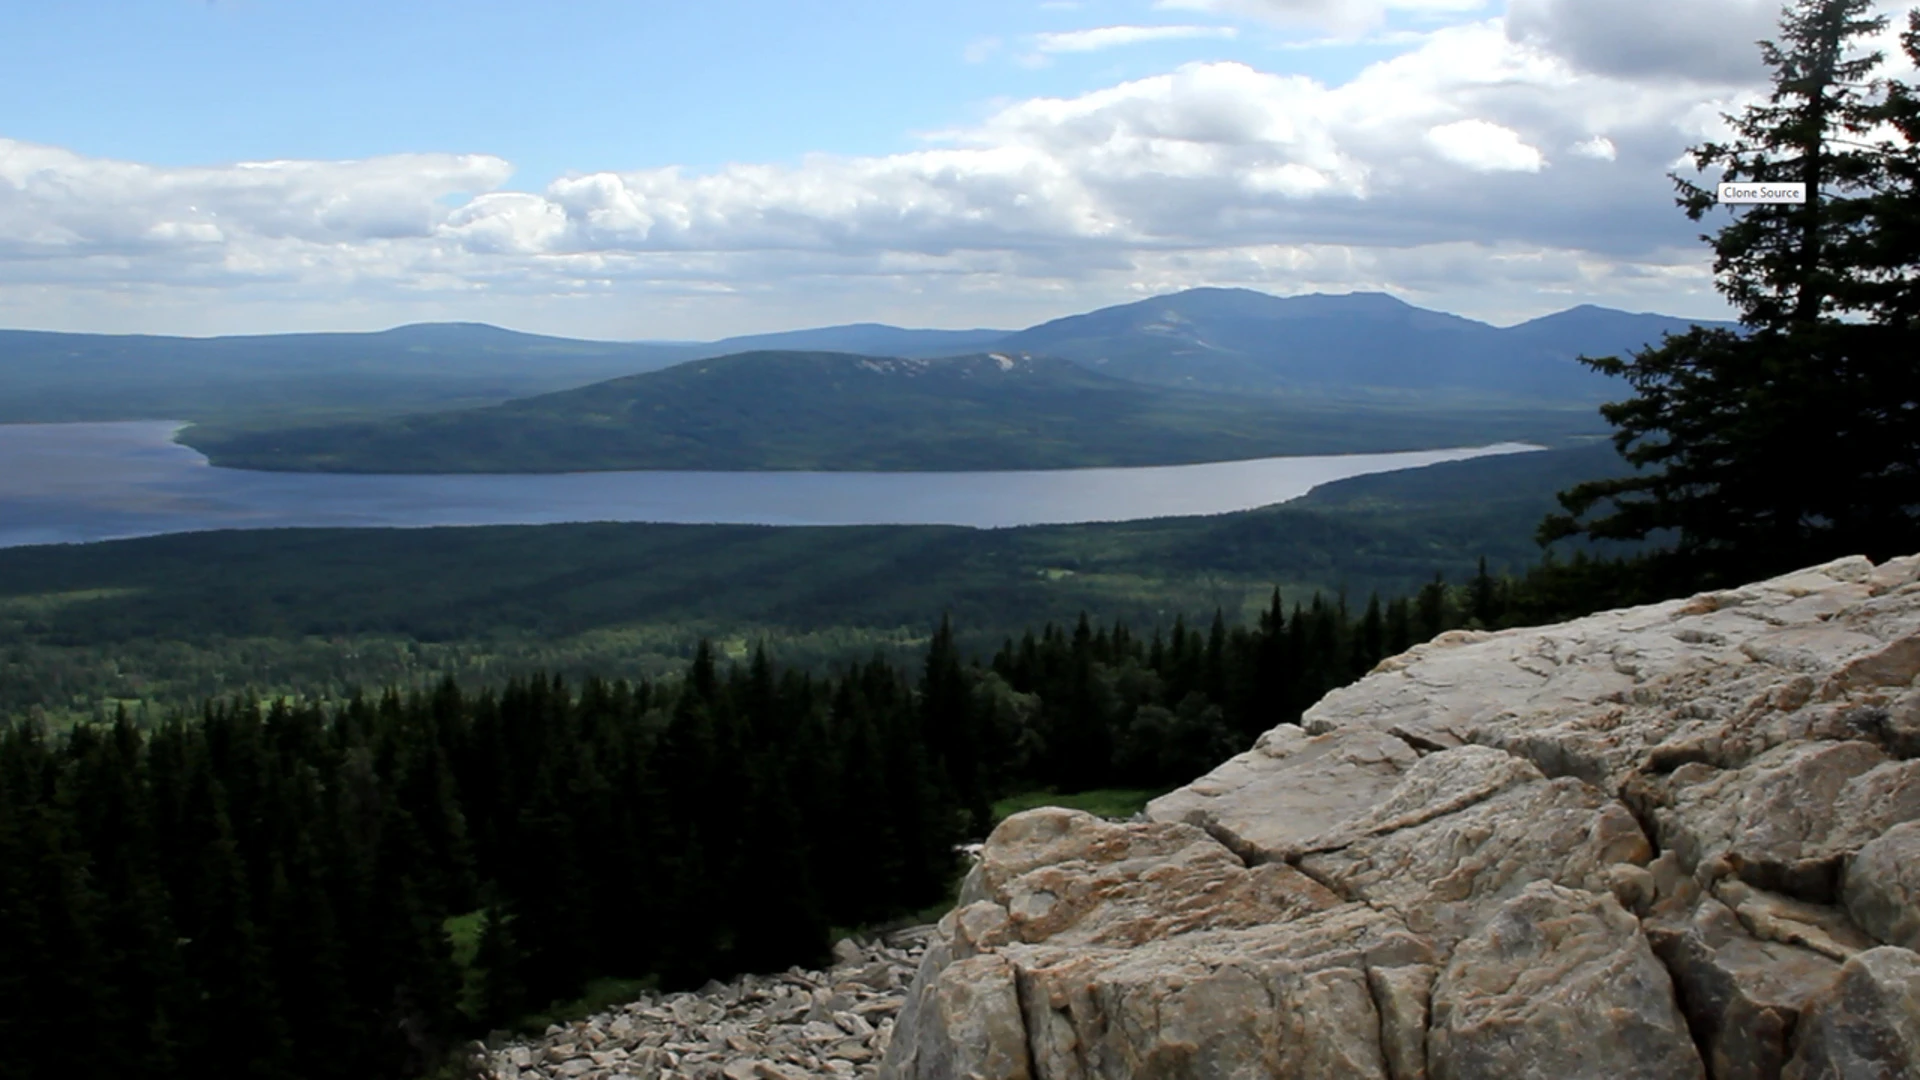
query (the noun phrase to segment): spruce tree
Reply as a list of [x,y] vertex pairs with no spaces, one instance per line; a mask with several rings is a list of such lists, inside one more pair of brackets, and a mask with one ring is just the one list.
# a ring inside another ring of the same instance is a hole
[[[1670,551],[1643,564],[1675,589],[1758,575],[1843,554],[1864,553],[1880,558],[1920,548],[1920,335],[1912,298],[1920,256],[1913,233],[1913,129],[1897,126],[1910,110],[1911,87],[1872,78],[1883,58],[1855,46],[1884,25],[1868,0],[1799,0],[1783,14],[1780,39],[1761,46],[1773,74],[1770,98],[1728,118],[1734,138],[1690,151],[1697,170],[1729,182],[1804,183],[1806,202],[1732,208],[1732,219],[1707,240],[1715,252],[1716,285],[1739,313],[1743,331],[1697,328],[1634,355],[1586,360],[1593,368],[1625,379],[1634,396],[1601,409],[1616,428],[1614,444],[1638,474],[1579,485],[1560,496],[1565,513],[1551,516],[1540,527],[1543,543],[1577,535],[1599,540],[1672,540]],[[1680,204],[1693,221],[1717,208],[1714,188],[1676,176]]]
[[968,818],[968,834],[983,837],[991,825],[991,813],[982,766],[987,737],[972,701],[971,686],[960,658],[950,619],[944,616],[928,647],[920,686],[919,701],[925,738],[932,751],[935,767],[944,771],[947,783]]
[[500,1027],[511,1024],[527,1012],[530,1002],[521,975],[526,959],[513,930],[514,918],[503,900],[496,898],[483,912],[483,921],[474,963],[481,973],[479,993],[473,1009],[483,1024]]

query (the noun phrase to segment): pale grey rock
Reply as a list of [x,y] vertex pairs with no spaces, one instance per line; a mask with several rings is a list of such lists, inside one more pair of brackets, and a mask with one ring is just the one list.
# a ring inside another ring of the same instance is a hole
[[1791,1052],[1791,1038],[1807,1001],[1830,985],[1838,975],[1840,964],[1827,956],[1799,946],[1755,937],[1726,904],[1707,896],[1684,919],[1650,919],[1645,926],[1650,942],[1680,991],[1678,997],[1711,1076],[1718,1080],[1777,1080]]
[[1319,837],[1335,831],[1372,811],[1398,784],[1402,776],[1420,760],[1416,750],[1401,738],[1381,731],[1353,729],[1310,736],[1297,727],[1283,726],[1264,734],[1250,751],[1240,754],[1192,784],[1149,803],[1145,815],[1155,822],[1181,822],[1202,827],[1248,861],[1275,861],[1293,857]]
[[1920,555],[1895,557],[1875,567],[1864,580],[1871,595],[1877,596],[1902,589],[1920,582]]
[[1714,882],[1712,895],[1730,909],[1749,933],[1762,940],[1804,947],[1836,961],[1843,961],[1860,952],[1875,946],[1876,942],[1852,923],[1840,908],[1815,904],[1756,888],[1736,879],[1728,878]]
[[1920,634],[1907,634],[1878,648],[1849,660],[1831,672],[1823,683],[1821,698],[1831,698],[1847,694],[1886,688],[1907,688],[1920,673]]
[[1200,931],[1126,949],[1013,945],[1001,951],[1020,969],[1020,991],[1036,1075],[1051,1080],[1143,1075],[1260,1076],[1302,1080],[1320,1077],[1388,1077],[1380,1035],[1383,1027],[1365,973],[1372,967],[1400,967],[1432,961],[1430,951],[1389,917],[1360,905],[1348,904],[1272,926]]
[[1367,971],[1369,989],[1381,1023],[1380,1044],[1390,1080],[1428,1080],[1426,1042],[1432,987],[1438,971],[1428,965],[1410,965],[1402,967],[1373,967]]
[[1342,848],[1362,839],[1409,828],[1464,810],[1516,786],[1544,778],[1538,769],[1526,761],[1499,750],[1477,746],[1464,746],[1438,753],[1429,753],[1405,772],[1393,788],[1364,811],[1299,846],[1301,853]]
[[[1348,1076],[1387,1077],[1381,1024],[1366,974],[1373,968],[1433,964],[1432,950],[1390,914],[1342,899],[1283,862],[1247,866],[1227,848],[1190,825],[1160,822],[1112,823],[1075,811],[1042,808],[1009,818],[982,846],[978,889],[986,894],[942,920],[947,939],[929,948],[899,1026],[913,1037],[895,1039],[882,1075],[914,1080],[949,1076],[954,1003],[1019,1001],[1035,1077],[1090,1077],[1198,1069],[1197,1075]],[[990,958],[1011,965],[1018,989],[1010,999],[1003,967],[982,963]],[[1058,860],[1044,863],[1030,856],[1038,849]]]
[[1645,865],[1654,855],[1636,820],[1621,804],[1579,780],[1565,778],[1520,785],[1466,809],[1411,827],[1365,839],[1339,850],[1308,855],[1300,861],[1301,870],[1342,896],[1396,911],[1414,932],[1429,936],[1443,952],[1472,931],[1502,903],[1535,881],[1555,881],[1585,889],[1611,892],[1610,869],[1617,864]]
[[1884,704],[1872,699],[1882,695],[1869,695],[1870,701],[1861,707],[1849,709],[1842,718],[1858,737],[1874,742],[1894,758],[1905,760],[1920,758],[1920,689],[1911,689],[1888,697]]
[[1531,760],[1550,776],[1572,775],[1615,791],[1651,758],[1665,757],[1667,769],[1691,758],[1731,768],[1780,742],[1806,737],[1816,722],[1839,726],[1839,718],[1779,711],[1779,703],[1811,701],[1823,676],[1920,630],[1920,604],[1907,594],[1873,597],[1857,559],[1837,562],[1741,589],[1599,615],[1556,626],[1474,635],[1448,635],[1383,664],[1377,675],[1330,694],[1307,713],[1302,725],[1312,733],[1353,728],[1443,731],[1452,739],[1510,750]]
[[1815,900],[1832,900],[1843,855],[1870,837],[1841,812],[1844,794],[1860,802],[1860,794],[1881,786],[1874,778],[1891,779],[1885,754],[1870,742],[1820,741],[1783,745],[1764,752],[1740,769],[1714,771],[1695,764],[1673,772],[1660,793],[1663,804],[1653,812],[1662,845],[1676,851],[1684,864],[1692,868],[1724,856],[1732,870],[1750,883]]
[[1890,946],[1865,951],[1847,961],[1834,983],[1808,1005],[1796,1038],[1796,1053],[1782,1074],[1785,1080],[1907,1080],[1920,1075],[1920,956],[1909,950]]
[[1654,956],[1636,918],[1609,896],[1538,882],[1507,902],[1484,928],[1459,944],[1434,986],[1428,1052],[1434,1080],[1485,1080],[1489,1078],[1551,1077],[1557,1080],[1615,1080],[1622,1076],[1681,1079],[1706,1075],[1676,1002],[1668,974]]
[[1835,799],[1833,814],[1834,822],[1821,855],[1850,855],[1897,824],[1920,820],[1920,760],[1886,761],[1850,780]]
[[1859,927],[1885,944],[1920,951],[1920,821],[1909,821],[1890,828],[1886,833],[1861,847],[1845,870],[1843,893],[1845,908]]
[[889,1048],[882,1075],[942,1080],[1026,1080],[1033,1075],[1013,967],[1005,957],[989,953],[968,957],[946,966],[934,976],[918,1004],[910,1038],[896,1039]]

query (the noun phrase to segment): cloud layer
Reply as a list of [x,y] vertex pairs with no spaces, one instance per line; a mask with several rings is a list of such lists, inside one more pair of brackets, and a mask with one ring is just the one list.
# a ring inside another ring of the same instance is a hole
[[[1434,29],[1415,47],[1336,86],[1232,63],[1199,63],[1074,97],[1021,100],[968,127],[935,134],[916,152],[864,157],[819,155],[791,165],[737,164],[706,173],[666,168],[568,175],[539,191],[510,190],[510,163],[484,155],[409,155],[348,162],[281,161],[181,170],[97,158],[0,139],[0,322],[20,323],[89,294],[129,304],[195,289],[254,299],[273,312],[303,301],[507,321],[489,312],[593,310],[596,323],[575,332],[709,335],[849,317],[895,317],[925,323],[1016,322],[1041,298],[1059,309],[1200,283],[1249,284],[1274,290],[1384,288],[1453,308],[1516,317],[1586,299],[1674,307],[1677,294],[1711,304],[1694,227],[1674,210],[1666,170],[1754,85],[1745,0],[1697,0],[1726,9],[1717,23],[1685,4],[1644,0],[1642,39],[1707,41],[1691,61],[1589,31],[1590,2],[1514,0],[1512,16]],[[1465,0],[1244,0],[1237,8],[1353,26],[1387,13],[1478,8]],[[1199,27],[1108,27],[1048,38],[1056,51],[1088,50]],[[653,303],[654,323],[633,313],[636,297]],[[1227,11],[1226,2],[1183,0],[1182,6]]]

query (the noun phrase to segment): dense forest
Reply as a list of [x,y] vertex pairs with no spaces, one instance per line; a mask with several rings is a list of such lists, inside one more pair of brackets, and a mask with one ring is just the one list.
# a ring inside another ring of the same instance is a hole
[[[1164,788],[1191,778],[1393,653],[1451,627],[1524,619],[1535,586],[1481,575],[1461,588],[1435,582],[1415,596],[1355,610],[1326,597],[1285,611],[1277,596],[1257,625],[1187,627],[1141,636],[1120,625],[1049,626],[1007,642],[989,659],[966,660],[943,622],[914,670],[877,658],[824,676],[775,666],[763,653],[723,668],[704,642],[680,679],[631,683],[534,678],[470,695],[449,680],[431,693],[356,698],[337,709],[233,699],[143,730],[126,716],[53,736],[35,724],[0,731],[0,1074],[10,1077],[405,1077],[440,1066],[462,1041],[574,994],[595,975],[650,976],[668,987],[819,959],[833,929],[876,924],[950,898],[957,845],[987,831],[993,798],[1033,789]],[[457,959],[448,920],[479,920],[477,953]]]
[[1230,624],[1255,621],[1278,584],[1289,604],[1345,587],[1351,596],[1412,594],[1437,571],[1464,581],[1483,555],[1497,572],[1519,571],[1539,557],[1530,533],[1562,489],[1620,466],[1611,446],[1600,445],[1493,457],[1337,481],[1281,506],[1219,516],[983,530],[940,526],[788,527],[595,524],[418,529],[299,529],[218,531],[110,542],[0,549],[0,717],[42,715],[55,729],[74,719],[110,719],[122,703],[139,719],[235,695],[340,701],[358,687],[430,690],[446,674],[471,691],[543,673],[636,681],[678,674],[703,636],[724,659],[743,659],[758,641],[782,664],[816,670],[879,650],[908,663],[927,645],[930,613],[950,612],[965,652],[985,655],[1028,626],[1072,622],[1082,610],[1137,627],[1167,626],[1176,613],[1223,610]]

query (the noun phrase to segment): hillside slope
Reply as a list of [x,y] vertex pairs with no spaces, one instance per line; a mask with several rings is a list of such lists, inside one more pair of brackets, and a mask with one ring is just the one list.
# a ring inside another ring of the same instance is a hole
[[269,429],[193,428],[181,437],[220,465],[250,468],[358,472],[551,472],[619,469],[976,470],[1168,464],[1289,454],[1400,450],[1556,436],[1598,425],[1590,412],[1523,410],[1448,414],[1406,409],[1330,412],[1266,397],[1239,397],[1148,387],[1087,371],[1067,361],[997,353],[929,360],[799,352],[755,352],[705,360],[492,407],[366,422]]

